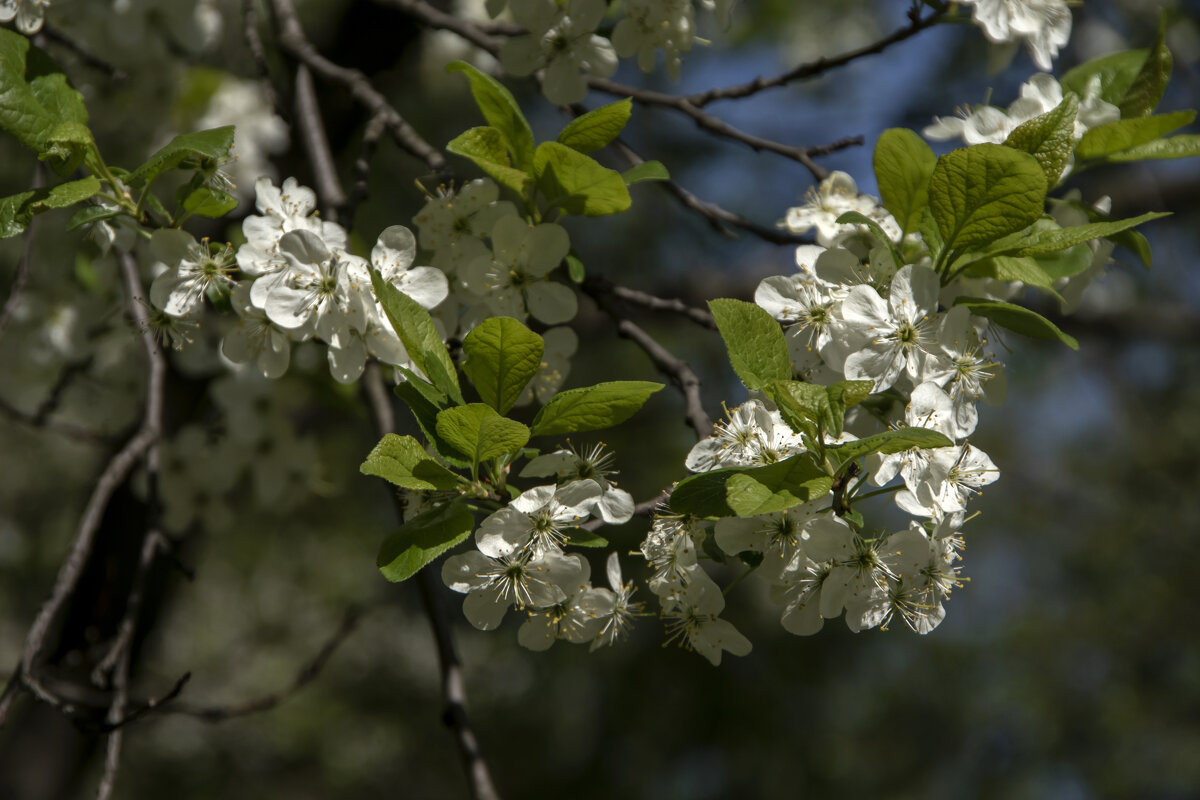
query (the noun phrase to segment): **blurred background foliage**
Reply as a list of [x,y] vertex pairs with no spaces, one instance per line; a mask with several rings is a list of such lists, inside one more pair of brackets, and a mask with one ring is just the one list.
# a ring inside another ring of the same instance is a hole
[[[1176,214],[1145,229],[1155,251],[1155,269],[1116,265],[1062,326],[1082,341],[1078,354],[1045,342],[1011,341],[1009,403],[983,414],[975,440],[1003,470],[967,529],[966,584],[949,604],[947,621],[927,638],[896,629],[853,636],[837,620],[811,639],[785,634],[767,603],[744,585],[734,590],[728,617],[755,642],[753,654],[718,667],[662,643],[658,622],[647,617],[624,646],[592,654],[562,643],[544,655],[517,646],[514,619],[493,635],[470,630],[451,595],[476,727],[503,796],[597,798],[837,797],[1190,798],[1200,784],[1200,643],[1193,612],[1200,512],[1200,279],[1196,270],[1200,164],[1182,161],[1086,173],[1074,181],[1088,201],[1110,194],[1117,217],[1158,209]],[[172,713],[154,713],[129,727],[118,798],[345,798],[465,796],[452,736],[443,728],[433,641],[412,587],[386,584],[374,567],[374,550],[396,523],[385,485],[356,471],[376,437],[358,390],[332,386],[320,352],[298,348],[290,375],[275,384],[213,389],[232,380],[199,346],[173,355],[167,427],[180,443],[174,464],[201,477],[194,523],[180,533],[179,567],[160,576],[134,674],[140,696],[159,693],[190,671],[179,705],[234,704],[286,688],[355,606],[365,613],[315,681],[273,710],[216,724]],[[10,411],[48,410],[49,429],[0,417],[0,671],[10,669],[71,537],[92,480],[112,445],[63,431],[71,423],[108,436],[135,422],[141,404],[139,347],[120,311],[115,265],[61,230],[64,217],[43,220],[27,295],[0,348],[0,399]],[[116,81],[51,41],[47,47],[87,97],[95,132],[110,163],[132,166],[175,132],[194,126],[227,76],[253,78],[236,2],[207,2],[208,18],[174,2],[54,0],[51,24],[127,74]],[[860,134],[868,144],[823,159],[873,192],[869,153],[887,127],[920,127],[966,102],[1008,103],[1035,68],[1021,52],[1001,71],[975,27],[946,25],[820,79],[710,109],[741,128],[790,143],[817,144]],[[652,185],[641,185],[631,213],[571,226],[572,239],[590,271],[632,287],[698,304],[717,295],[749,298],[761,277],[791,271],[791,248],[722,238]],[[440,65],[469,52],[447,34],[424,35],[402,13],[362,0],[301,3],[307,33],[330,59],[360,68],[435,146],[479,121],[460,77],[444,75]],[[700,29],[714,44],[691,52],[680,86],[623,65],[618,79],[678,92],[734,83],[870,42],[904,23],[905,2],[741,0],[730,32]],[[644,157],[662,159],[685,188],[769,226],[801,198],[812,181],[800,165],[709,137],[669,110],[636,107],[628,138]],[[1162,6],[1177,67],[1163,110],[1200,107],[1200,3],[1090,0],[1075,8],[1074,33],[1055,70],[1118,49],[1149,45]],[[99,773],[97,737],[25,702],[0,737],[0,797],[90,797]],[[678,393],[661,392],[637,418],[603,437],[617,452],[622,485],[643,500],[679,475],[692,438]],[[379,147],[353,235],[361,246],[390,224],[408,224],[432,179],[386,139]],[[642,354],[586,299],[574,324],[582,342],[567,385],[617,378],[659,379]],[[640,315],[637,320],[700,373],[710,414],[742,399],[717,338],[675,318]],[[84,670],[111,633],[104,593],[72,609],[52,665],[66,677]],[[330,134],[348,184],[366,120],[338,89],[320,88]],[[113,556],[90,573],[93,589],[120,563],[122,528],[140,513],[137,480],[120,492],[104,528]],[[2,195],[27,188],[34,163],[12,140],[0,140]],[[508,81],[543,138],[564,124],[528,80]],[[296,136],[276,159],[277,175],[312,180]],[[12,285],[22,242],[0,242],[0,287]],[[258,431],[280,427],[300,449],[276,453]],[[644,530],[637,522],[612,534],[614,543],[634,550]],[[211,350],[226,321],[212,315],[199,331]],[[194,231],[221,239],[237,237],[237,222]],[[625,557],[626,574],[641,574],[640,558]]]

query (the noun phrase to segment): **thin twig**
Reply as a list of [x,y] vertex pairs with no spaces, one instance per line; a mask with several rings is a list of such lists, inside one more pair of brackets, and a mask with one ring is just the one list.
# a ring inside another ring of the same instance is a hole
[[625,318],[614,308],[606,295],[591,288],[585,283],[582,288],[617,324],[619,336],[633,340],[643,350],[659,370],[665,373],[685,397],[686,419],[700,439],[712,434],[713,424],[703,405],[700,394],[701,382],[689,364],[671,353],[644,330],[630,320]]
[[119,82],[127,79],[129,75],[119,68],[90,52],[73,39],[69,37],[56,28],[48,24],[44,24],[37,38],[43,38],[47,41],[60,45],[77,56],[82,63],[102,73],[112,80]]
[[258,0],[243,0],[243,37],[256,67],[263,90],[271,105],[282,118],[287,119],[286,109],[283,109],[271,78],[270,71],[261,37],[258,30]]
[[329,144],[311,72],[306,65],[301,64],[297,67],[294,87],[295,91],[296,123],[299,127],[309,161],[314,173],[315,182],[324,207],[322,211],[326,219],[337,223],[339,210],[347,202]]
[[605,293],[622,300],[653,310],[675,313],[686,317],[696,324],[711,330],[716,330],[716,324],[711,313],[688,305],[681,300],[662,298],[615,284],[603,276],[589,275],[584,282],[584,291]]
[[[24,234],[22,254],[18,263],[17,272],[9,294],[0,313],[0,337],[2,337],[15,313],[16,308],[20,304],[31,270],[32,255],[38,219],[35,215],[30,221]],[[31,188],[35,190],[41,188],[45,182],[44,165],[39,161],[35,166],[33,175]]]
[[351,227],[359,205],[369,196],[369,174],[372,161],[380,139],[385,131],[386,120],[380,115],[375,115],[368,122],[364,130],[359,153],[354,164],[355,179],[348,198],[345,203],[343,217],[346,228]]
[[338,627],[322,646],[313,658],[304,664],[287,687],[243,702],[218,706],[200,706],[183,703],[176,703],[164,709],[165,713],[177,714],[194,717],[210,723],[218,723],[231,719],[263,712],[273,709],[292,698],[310,684],[321,674],[333,655],[357,628],[365,610],[353,605],[345,613]]
[[396,8],[435,29],[446,30],[454,33],[494,56],[498,56],[501,43],[489,34],[500,33],[513,36],[521,31],[493,26],[487,29],[470,21],[444,12],[422,0],[374,0],[379,4]]
[[788,71],[770,78],[758,77],[751,81],[733,86],[715,88],[686,96],[687,102],[696,107],[702,107],[716,100],[745,98],[769,88],[781,87],[793,82],[812,78],[832,69],[843,66],[863,57],[881,53],[890,46],[907,39],[939,22],[948,9],[948,4],[942,3],[924,18],[920,17],[920,7],[914,7],[909,14],[910,24],[873,43],[830,58],[821,57],[814,61],[799,65]]
[[271,0],[277,23],[279,41],[285,51],[312,70],[317,76],[340,85],[348,90],[353,99],[369,111],[372,116],[381,115],[385,120],[389,134],[403,149],[422,161],[433,171],[439,173],[448,172],[445,157],[421,137],[360,71],[340,66],[328,60],[318,52],[305,35],[296,13],[292,0]]
[[[672,180],[658,182],[685,208],[702,216],[717,233],[728,238],[736,238],[736,234],[728,226],[736,227],[753,234],[764,240],[774,244],[793,245],[813,243],[813,236],[799,236],[788,231],[762,226],[710,202],[702,200]],[[643,158],[619,138],[614,143],[618,153],[634,168],[644,162]]]
[[[451,622],[442,604],[438,602],[438,592],[442,590],[435,575],[428,569],[422,569],[415,575],[420,595],[435,638],[441,674],[445,721],[454,733],[466,771],[472,797],[476,800],[499,800],[499,796],[482,753],[467,710],[467,701],[462,667],[453,638]],[[394,417],[389,396],[376,363],[370,363],[364,376],[364,386],[380,436],[394,431]],[[403,507],[398,495],[392,494],[397,503],[397,512],[403,519]]]

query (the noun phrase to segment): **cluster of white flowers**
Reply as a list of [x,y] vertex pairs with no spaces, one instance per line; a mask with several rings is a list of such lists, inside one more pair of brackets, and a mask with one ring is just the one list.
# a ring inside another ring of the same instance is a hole
[[[753,578],[767,582],[786,630],[803,636],[817,632],[826,619],[844,613],[848,627],[855,631],[887,625],[897,617],[917,633],[930,632],[944,617],[943,601],[959,582],[961,531],[970,499],[999,477],[995,464],[968,440],[978,421],[977,402],[1001,402],[1004,388],[1003,367],[985,350],[987,322],[952,302],[968,285],[958,279],[944,286],[925,258],[898,266],[892,252],[920,252],[917,240],[899,251],[899,226],[874,199],[858,193],[851,177],[838,173],[824,181],[805,206],[791,209],[782,224],[799,233],[816,227],[819,244],[796,249],[797,272],[763,279],[755,294],[756,303],[785,325],[794,374],[823,385],[842,380],[870,381],[873,393],[904,399],[901,417],[878,419],[855,408],[846,416],[846,431],[836,438],[826,434],[825,446],[839,445],[890,428],[925,428],[945,435],[954,446],[865,457],[865,472],[847,492],[851,497],[866,483],[891,489],[897,507],[916,518],[903,530],[870,534],[837,512],[831,494],[781,512],[716,521],[712,531],[719,552],[750,564]],[[720,590],[700,565],[709,522],[664,513],[658,516],[641,549],[655,573],[650,585],[685,644],[717,664],[723,651],[747,653],[751,645],[730,623],[717,618],[725,602]],[[730,410],[711,436],[694,445],[684,464],[692,472],[770,465],[806,451],[804,439],[789,426],[771,401],[754,391],[748,401]],[[894,241],[880,243],[865,225],[836,223],[837,217],[850,210],[865,215]],[[970,295],[1007,291],[1006,287],[970,286]]]
[[[416,237],[404,226],[392,226],[382,232],[371,253],[371,262],[347,252],[347,231],[315,216],[316,196],[290,177],[278,188],[266,177],[256,182],[256,206],[262,216],[250,216],[242,223],[246,242],[234,252],[231,247],[196,241],[182,230],[156,231],[151,242],[159,273],[151,288],[151,301],[170,319],[185,320],[200,309],[206,296],[227,291],[240,323],[222,341],[222,353],[234,363],[254,363],[266,377],[279,377],[288,369],[291,342],[315,338],[327,343],[331,374],[340,382],[352,382],[360,376],[369,353],[388,365],[411,366],[409,357],[373,293],[370,269],[428,310],[445,300],[449,289],[444,273],[432,267],[411,267],[416,255]],[[242,279],[234,278],[235,263]]]
[[467,594],[462,608],[468,620],[479,630],[495,630],[512,607],[528,614],[518,633],[518,641],[527,648],[544,651],[559,639],[579,644],[591,642],[591,649],[614,643],[631,625],[640,605],[631,602],[632,583],[623,582],[617,553],[610,554],[606,569],[610,588],[591,586],[589,562],[580,555],[564,553],[571,531],[594,514],[611,523],[627,522],[633,511],[632,499],[608,480],[611,456],[599,446],[585,454],[565,450],[533,459],[522,474],[538,476],[557,473],[561,482],[530,488],[482,521],[475,533],[476,549],[448,558],[442,568],[443,580],[452,590]]
[[1023,42],[1035,64],[1042,70],[1049,70],[1059,50],[1069,40],[1072,22],[1068,0],[960,0],[961,4],[973,6],[973,21],[980,26],[989,40],[995,43]]

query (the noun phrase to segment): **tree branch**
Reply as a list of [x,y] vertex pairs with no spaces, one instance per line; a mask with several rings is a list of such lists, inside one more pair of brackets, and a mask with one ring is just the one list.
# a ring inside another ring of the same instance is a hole
[[345,613],[338,627],[313,658],[304,664],[287,687],[243,702],[218,706],[201,706],[183,703],[176,703],[165,709],[165,713],[177,714],[195,717],[206,722],[217,723],[231,719],[263,712],[273,709],[295,696],[318,677],[337,650],[357,628],[364,612],[361,608],[351,606]]
[[324,215],[330,221],[337,222],[339,210],[346,204],[346,198],[331,151],[313,81],[311,72],[306,65],[301,64],[297,67],[294,86],[295,96],[296,120],[314,176],[318,194],[322,198]]
[[[128,476],[136,464],[155,444],[161,436],[166,372],[166,364],[149,324],[149,315],[141,297],[142,290],[136,264],[130,254],[122,254],[119,259],[128,297],[127,307],[139,331],[148,360],[147,371],[146,404],[140,428],[112,458],[99,477],[86,506],[70,550],[59,571],[50,597],[39,611],[27,635],[19,666],[10,682],[16,682],[29,689],[40,699],[53,705],[59,705],[56,698],[42,686],[36,673],[36,661],[44,646],[47,635],[60,610],[75,590],[93,548],[95,536],[112,495]],[[2,705],[0,711],[7,712],[9,705]],[[4,725],[4,716],[0,714],[0,726]]]
[[306,37],[299,22],[292,0],[270,0],[276,19],[279,41],[285,51],[312,70],[317,76],[344,87],[356,101],[374,116],[380,115],[384,118],[388,132],[403,149],[422,161],[434,172],[443,173],[448,171],[444,156],[424,140],[403,118],[399,113],[373,86],[363,73],[333,63],[320,54]]
[[584,282],[584,291],[589,293],[604,293],[621,300],[653,310],[670,312],[682,315],[704,328],[716,330],[716,325],[711,312],[690,306],[678,299],[665,299],[615,284],[601,276],[588,276]]

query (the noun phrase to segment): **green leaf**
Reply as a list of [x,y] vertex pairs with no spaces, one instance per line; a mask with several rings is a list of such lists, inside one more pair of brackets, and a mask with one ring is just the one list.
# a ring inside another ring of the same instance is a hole
[[1053,279],[1045,271],[1037,260],[1031,257],[997,255],[978,260],[965,270],[965,276],[976,278],[990,278],[1005,282],[1018,281],[1048,291],[1057,297],[1058,295],[1053,286]]
[[1045,175],[1048,187],[1057,185],[1064,169],[1071,157],[1074,146],[1074,127],[1079,105],[1075,94],[1067,94],[1063,101],[1055,108],[1023,123],[1011,132],[1005,141],[1006,145],[1030,154],[1037,160]]
[[447,144],[446,151],[468,158],[499,183],[520,195],[525,196],[533,177],[526,172],[511,166],[509,157],[501,132],[494,127],[476,127],[466,131]]
[[673,490],[669,502],[673,512],[704,517],[750,516],[770,510],[780,510],[824,495],[832,487],[832,479],[815,462],[810,453],[802,453],[777,463],[762,467],[721,469],[693,475],[679,482]]
[[1034,257],[1040,269],[1053,280],[1057,280],[1072,277],[1085,271],[1092,265],[1095,255],[1090,247],[1086,244],[1080,244],[1069,248],[1052,253],[1042,254]]
[[389,433],[385,435],[370,453],[360,467],[360,473],[380,477],[400,487],[415,490],[452,490],[458,485],[458,476],[430,457],[418,441],[410,436],[401,436]]
[[643,162],[622,173],[622,178],[627,186],[644,181],[663,181],[670,180],[670,176],[666,167],[660,161],[652,160]]
[[0,126],[53,167],[59,175],[68,175],[78,167],[92,143],[92,136],[86,125],[88,119],[82,96],[68,85],[66,78],[40,50],[30,51],[29,39],[8,29],[0,29]]
[[234,196],[225,192],[201,186],[189,194],[183,202],[184,209],[189,213],[209,218],[221,218],[237,207],[238,199]]
[[507,148],[513,154],[515,166],[527,172],[532,168],[534,152],[532,132],[513,96],[502,84],[464,61],[456,61],[446,66],[447,72],[463,72],[469,80],[473,96],[484,117],[490,126],[499,131]]
[[571,121],[559,134],[557,138],[558,142],[582,153],[588,153],[603,148],[618,137],[631,117],[632,101],[629,97],[586,113]]
[[1072,349],[1078,350],[1078,341],[1062,331],[1051,322],[1035,312],[1013,304],[979,298],[958,297],[953,304],[966,306],[974,315],[984,317],[1007,329],[1032,338],[1049,339],[1058,339]]
[[428,312],[415,301],[388,282],[382,279],[376,270],[371,269],[371,277],[376,296],[382,305],[388,318],[413,362],[428,378],[430,383],[460,405],[464,403],[454,365]]
[[1144,160],[1173,159],[1200,155],[1200,135],[1194,134],[1183,134],[1168,138],[1157,139],[1121,152],[1109,155],[1105,160],[1109,162],[1128,162]]
[[609,546],[609,541],[605,538],[598,535],[593,532],[578,528],[569,529],[567,540],[565,541],[566,545],[591,548],[602,548]]
[[534,158],[534,171],[538,188],[550,206],[559,206],[572,215],[600,216],[623,212],[631,206],[631,199],[625,183],[620,174],[601,165],[590,157],[557,142],[544,142],[538,146]]
[[[829,395],[825,386],[792,380],[774,382],[762,388],[779,407],[789,425],[797,432],[807,433],[812,438],[817,438],[817,431],[814,425],[819,425],[822,431],[831,431],[842,423],[835,418],[829,400]],[[801,415],[805,421],[794,425],[788,418],[797,414]]]
[[425,437],[434,447],[439,456],[448,463],[461,469],[469,469],[472,465],[463,459],[449,443],[437,434],[436,425],[437,416],[448,398],[430,384],[404,368],[399,369],[405,374],[408,380],[397,385],[393,392],[408,406]]
[[832,478],[817,464],[810,453],[802,453],[777,463],[730,476],[726,486],[726,502],[738,517],[745,517],[777,512],[820,497],[829,492],[832,486]]
[[570,278],[575,284],[582,284],[586,276],[585,268],[581,260],[570,252],[565,258],[568,268],[568,273]]
[[87,224],[115,217],[124,213],[123,209],[107,207],[100,205],[88,205],[75,212],[67,223],[66,228],[69,231]]
[[1152,116],[1109,122],[1086,131],[1076,148],[1076,155],[1082,159],[1094,159],[1113,155],[1147,143],[1189,124],[1195,119],[1197,111],[1187,110]]
[[130,174],[127,183],[150,185],[160,174],[178,167],[208,171],[214,170],[229,161],[234,139],[234,126],[225,126],[217,128],[178,135]]
[[436,507],[420,514],[406,522],[399,531],[386,539],[381,546],[377,559],[377,564],[383,576],[394,583],[406,580],[443,553],[466,539],[473,529],[474,521],[471,513],[463,504],[455,502]]
[[437,414],[436,432],[461,454],[466,455],[473,465],[495,458],[517,452],[527,443],[530,437],[530,429],[521,423],[502,416],[489,406],[481,403],[474,403],[443,410]]
[[1122,102],[1146,61],[1149,54],[1149,49],[1139,49],[1110,54],[1077,66],[1066,73],[1060,81],[1064,93],[1072,92],[1082,98],[1087,96],[1089,84],[1093,76],[1099,76],[1099,98],[1112,105],[1119,106]]
[[745,386],[750,389],[760,389],[774,381],[786,381],[792,378],[792,370],[785,336],[778,322],[767,312],[755,304],[728,298],[719,298],[708,302],[708,306],[726,346],[732,367]]
[[517,320],[506,317],[494,317],[485,320],[463,339],[463,349],[467,357],[463,369],[483,400],[501,414],[507,413],[515,403],[528,383],[538,371],[544,350],[542,337],[531,331]]
[[835,221],[840,224],[854,224],[866,226],[874,237],[881,243],[889,247],[893,244],[890,238],[883,230],[878,222],[859,212],[853,211],[849,211],[841,214]]
[[602,429],[614,426],[628,419],[642,407],[649,397],[663,388],[662,384],[643,381],[611,381],[557,393],[550,400],[537,414],[532,424],[533,435],[549,435]]
[[1156,108],[1164,93],[1168,84],[1173,64],[1173,57],[1165,42],[1166,21],[1163,13],[1155,43],[1127,91],[1119,103],[1120,112],[1123,119],[1148,116]]
[[31,190],[0,199],[0,238],[6,238],[20,234],[26,229],[34,216],[49,210],[67,207],[90,198],[101,190],[100,182],[94,177],[90,176],[83,179],[65,183],[49,188],[42,188]]
[[828,431],[834,436],[840,436],[843,432],[844,419],[846,411],[862,402],[871,395],[874,387],[874,381],[841,381],[826,387],[832,419],[836,423]]
[[893,216],[904,233],[916,230],[920,225],[922,213],[927,206],[929,181],[937,162],[936,155],[919,135],[908,129],[892,128],[881,134],[874,152],[873,163],[883,205]]
[[1092,223],[1076,226],[1038,231],[1025,238],[1021,246],[1011,252],[1019,256],[1034,256],[1063,250],[1094,239],[1109,238],[1113,235],[1153,220],[1169,216],[1169,212],[1149,212],[1137,217],[1121,220]]
[[953,446],[954,442],[939,432],[919,427],[906,427],[877,434],[828,448],[829,455],[838,465],[838,473],[847,463],[871,454],[889,454],[902,452],[914,448],[935,448]]
[[947,153],[939,158],[930,181],[930,207],[946,247],[960,249],[987,243],[1028,226],[1041,217],[1047,187],[1045,175],[1039,163],[1033,156],[1002,145],[981,144]]

